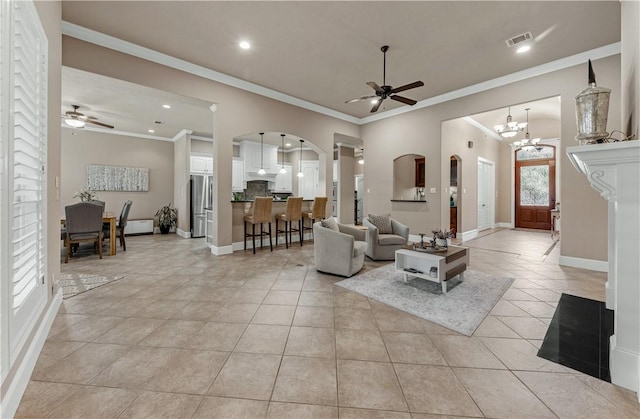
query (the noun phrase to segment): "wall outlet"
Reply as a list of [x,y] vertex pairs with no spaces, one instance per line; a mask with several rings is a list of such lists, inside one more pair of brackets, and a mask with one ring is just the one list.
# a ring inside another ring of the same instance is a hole
[[430,193],[432,194],[436,194],[437,192],[437,188],[430,188]]

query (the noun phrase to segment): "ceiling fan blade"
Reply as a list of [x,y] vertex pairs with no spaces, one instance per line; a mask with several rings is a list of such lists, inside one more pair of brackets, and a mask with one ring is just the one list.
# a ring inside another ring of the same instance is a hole
[[398,87],[391,90],[390,93],[396,93],[408,90],[419,87],[424,86],[424,83],[421,81],[417,81],[415,82]]
[[88,119],[84,121],[87,123],[89,123],[95,125],[96,125],[107,128],[112,129],[114,128],[114,126],[91,119]]
[[389,97],[391,98],[390,99],[394,100],[410,105],[414,105],[418,102],[417,101],[402,96],[394,95]]
[[377,95],[368,95],[370,96],[365,96],[358,98],[353,99],[345,101],[345,103],[352,103],[356,102],[361,101],[372,99],[377,97]]
[[377,83],[373,82],[367,82],[366,84],[373,88],[376,92],[377,94],[381,94],[385,92],[384,91]]
[[370,112],[370,113],[374,113],[378,110],[384,99],[380,99],[373,107]]

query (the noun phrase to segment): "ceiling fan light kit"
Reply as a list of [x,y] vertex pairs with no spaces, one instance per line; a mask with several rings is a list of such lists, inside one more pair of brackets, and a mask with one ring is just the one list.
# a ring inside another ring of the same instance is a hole
[[104,123],[97,121],[97,118],[84,115],[83,113],[78,112],[80,105],[71,105],[73,109],[72,111],[67,111],[62,117],[64,123],[69,126],[73,128],[81,128],[85,127],[87,123],[99,126],[104,128],[113,129],[114,126]]
[[375,90],[375,95],[370,95],[345,101],[345,103],[351,103],[368,100],[374,105],[370,112],[373,113],[377,112],[385,99],[390,99],[413,106],[418,101],[397,95],[397,93],[419,87],[424,86],[423,81],[418,81],[395,88],[386,84],[386,53],[390,47],[385,45],[380,48],[383,53],[383,83],[381,87],[375,82],[367,82],[366,84]]

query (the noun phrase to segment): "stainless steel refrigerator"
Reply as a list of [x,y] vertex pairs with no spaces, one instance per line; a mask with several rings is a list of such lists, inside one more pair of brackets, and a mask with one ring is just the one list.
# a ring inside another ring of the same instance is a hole
[[191,187],[191,203],[190,214],[191,236],[193,238],[204,237],[206,233],[206,216],[205,209],[212,209],[213,185],[212,186],[213,177],[204,175],[191,175],[190,183]]

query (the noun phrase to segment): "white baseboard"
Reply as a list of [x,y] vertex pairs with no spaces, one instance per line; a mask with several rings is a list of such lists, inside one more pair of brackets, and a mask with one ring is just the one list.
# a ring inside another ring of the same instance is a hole
[[233,245],[229,246],[213,246],[215,245],[208,244],[211,254],[216,255],[216,256],[223,255],[232,254],[234,250],[234,246]]
[[479,230],[476,229],[472,230],[460,233],[460,236],[462,236],[457,238],[461,239],[464,242],[476,238],[478,235],[478,231]]
[[604,261],[564,256],[561,255],[559,258],[559,265],[579,268],[591,270],[601,272],[608,272],[608,261]]
[[509,222],[498,222],[497,224],[496,222],[494,227],[499,228],[508,228],[512,229],[513,228],[513,224]]
[[25,355],[15,374],[13,379],[8,387],[5,395],[2,399],[0,417],[5,418],[10,418],[14,417],[22,397],[26,389],[37,361],[45,342],[53,322],[56,316],[62,301],[62,290],[60,287],[55,295],[54,295],[30,344],[26,351]]
[[181,229],[177,228],[175,233],[181,237],[186,239],[191,237],[191,232],[189,231],[185,231]]
[[635,392],[639,390],[639,376],[640,357],[638,353],[635,353],[623,348],[616,347],[616,340],[615,335],[610,337],[610,361],[611,383],[620,386]]

